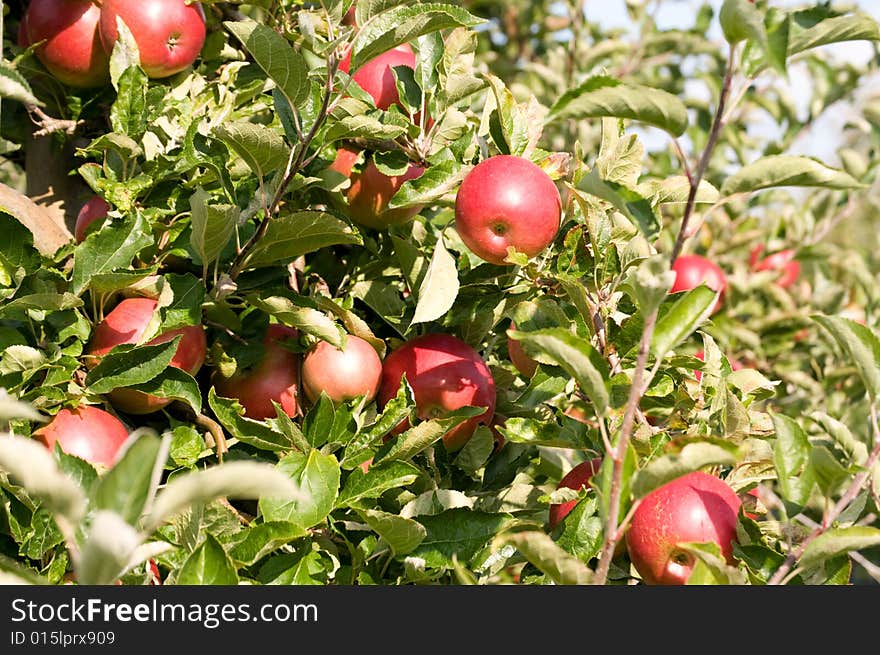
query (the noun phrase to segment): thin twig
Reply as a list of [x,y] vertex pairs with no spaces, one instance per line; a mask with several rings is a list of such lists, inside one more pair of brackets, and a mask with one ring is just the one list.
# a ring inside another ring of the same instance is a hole
[[215,451],[219,460],[222,462],[223,456],[228,451],[228,447],[222,427],[216,422],[204,414],[198,414],[194,420],[196,424],[207,429],[213,438]]
[[695,171],[690,179],[690,189],[682,221],[676,241],[670,256],[671,263],[675,262],[682,250],[684,242],[687,237],[687,225],[693,213],[699,186],[705,174],[724,124],[724,113],[731,87],[735,66],[735,46],[731,45],[728,61],[723,84],[708,140]]

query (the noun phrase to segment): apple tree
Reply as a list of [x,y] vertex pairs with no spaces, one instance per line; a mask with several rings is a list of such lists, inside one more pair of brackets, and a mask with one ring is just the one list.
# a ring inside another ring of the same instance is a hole
[[[122,584],[868,584],[880,580],[880,339],[875,180],[880,142],[880,108],[873,90],[880,25],[860,8],[824,2],[706,1],[676,26],[661,18],[670,4],[645,0],[522,2],[353,0],[231,2],[168,0],[24,0],[4,4],[3,30],[0,210],[0,581]],[[870,54],[860,63],[840,58],[851,47]],[[602,20],[613,4],[626,28]]]

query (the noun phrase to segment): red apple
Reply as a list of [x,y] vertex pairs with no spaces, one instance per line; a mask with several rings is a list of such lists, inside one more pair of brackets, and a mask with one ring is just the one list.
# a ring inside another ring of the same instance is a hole
[[43,41],[34,51],[37,58],[54,78],[72,87],[89,88],[101,86],[109,83],[109,57],[100,40],[98,26],[102,10],[89,0],[30,0],[22,20],[22,31],[19,35],[19,42],[25,46]]
[[[479,424],[490,424],[493,418],[496,400],[495,384],[491,372],[477,351],[464,341],[448,334],[432,333],[409,340],[385,358],[377,400],[380,409],[395,396],[404,373],[414,393],[418,418],[423,419],[442,417],[446,412],[466,406],[486,407],[486,412],[462,423],[444,436],[443,441],[448,451],[452,452],[461,448],[470,438]],[[398,430],[406,429],[405,422]]]
[[[525,377],[530,378],[534,376],[539,363],[528,355],[519,341],[508,337],[507,344],[509,357],[515,368]],[[515,323],[511,322],[510,327],[511,330],[516,330]]]
[[313,403],[317,401],[323,391],[336,403],[342,403],[364,395],[366,403],[371,402],[375,397],[378,390],[382,369],[382,362],[377,352],[369,342],[355,335],[348,334],[343,350],[338,349],[326,341],[319,341],[304,355],[301,374],[303,389],[307,398]]
[[81,242],[85,239],[87,230],[92,224],[106,217],[110,209],[110,205],[100,196],[94,195],[80,208],[76,220],[74,233],[77,243]]
[[50,422],[33,432],[33,436],[38,439],[52,451],[57,443],[66,454],[78,457],[96,465],[112,467],[121,448],[129,436],[129,432],[121,421],[111,414],[97,407],[88,405],[81,405],[73,409],[60,409]]
[[422,208],[418,206],[391,209],[387,208],[392,197],[407,180],[418,178],[424,173],[424,168],[412,163],[404,174],[389,176],[381,172],[369,155],[360,172],[353,169],[358,155],[357,151],[341,147],[331,168],[351,179],[351,185],[345,193],[349,217],[358,224],[378,230],[394,225],[404,224],[415,217]]
[[741,501],[735,492],[722,479],[701,471],[695,471],[675,479],[657,488],[644,497],[634,513],[625,538],[630,560],[647,585],[670,585],[685,584],[696,562],[692,555],[678,547],[678,543],[716,543],[729,564],[733,564],[732,545],[736,539],[736,529]]
[[[582,462],[573,467],[558,483],[557,488],[567,488],[577,490],[588,486],[592,476],[598,472],[602,462],[602,457]],[[577,506],[578,500],[573,500],[562,503],[551,504],[549,510],[549,526],[551,531]]]
[[296,329],[277,324],[271,324],[263,340],[264,354],[256,365],[245,371],[238,371],[228,379],[216,372],[212,379],[217,394],[224,397],[237,399],[244,408],[247,417],[257,420],[277,417],[272,401],[279,403],[286,414],[291,417],[297,416],[298,407],[299,356],[280,344],[286,340],[296,340],[300,336]]
[[111,53],[118,36],[117,17],[122,19],[131,32],[139,50],[141,66],[150,78],[165,78],[181,71],[193,64],[200,52],[206,37],[205,14],[200,2],[194,0],[190,5],[184,0],[103,0],[100,23],[100,35],[106,51]]
[[792,249],[785,249],[771,254],[762,258],[764,244],[757,244],[750,253],[750,265],[753,271],[757,272],[764,271],[777,271],[779,275],[774,282],[783,288],[787,288],[794,284],[799,277],[801,268],[800,262],[795,259],[796,252]]
[[342,24],[357,28],[356,15],[356,3],[355,3],[347,10],[342,19]]
[[[135,344],[139,342],[153,317],[158,303],[154,298],[132,297],[123,300],[115,306],[95,328],[85,352],[85,362],[88,367],[93,367],[113,348],[122,344]],[[146,343],[150,345],[165,343],[181,334],[181,338],[170,364],[193,375],[201,368],[206,356],[206,338],[204,328],[199,324],[165,331]],[[154,412],[168,405],[172,399],[159,397],[132,389],[121,387],[110,392],[109,398],[118,409],[133,414],[145,414]]]
[[553,179],[538,166],[526,158],[508,155],[496,155],[481,162],[468,173],[460,185],[455,202],[455,227],[465,245],[476,255],[493,264],[504,265],[508,247],[512,247],[530,257],[538,255],[554,240],[559,229],[561,218],[561,198]]
[[701,255],[694,254],[679,256],[671,268],[676,274],[670,293],[675,293],[690,290],[704,283],[711,289],[720,293],[712,312],[717,312],[721,307],[727,286],[726,276],[719,266]]
[[[405,43],[378,55],[365,63],[352,75],[352,79],[367,93],[373,98],[376,107],[383,110],[387,110],[393,105],[400,104],[400,99],[393,70],[396,66],[404,66],[414,69],[416,64],[415,54],[410,45]],[[350,72],[351,56],[350,48],[340,63],[340,69],[346,73]]]

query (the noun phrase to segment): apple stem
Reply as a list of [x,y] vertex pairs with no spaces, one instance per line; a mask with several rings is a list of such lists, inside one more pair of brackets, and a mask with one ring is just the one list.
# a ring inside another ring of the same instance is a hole
[[834,506],[824,514],[822,522],[795,549],[791,550],[782,564],[768,581],[767,585],[779,585],[784,583],[795,564],[803,555],[810,543],[827,531],[837,519],[849,506],[862,490],[872,474],[872,469],[880,456],[880,425],[878,425],[878,415],[875,402],[871,402],[870,412],[874,437],[873,449],[863,466],[863,470],[854,477],[849,487]]
[[670,265],[674,264],[682,250],[684,242],[689,235],[687,227],[694,211],[697,193],[701,182],[705,174],[725,122],[725,109],[730,93],[732,81],[735,69],[736,50],[735,45],[731,44],[727,65],[722,88],[708,139],[695,171],[689,175],[690,187],[686,205],[677,237],[670,258]]
[[200,414],[195,417],[194,422],[198,425],[208,430],[214,442],[214,447],[219,461],[222,463],[223,455],[228,451],[228,447],[222,427],[216,422],[204,414]]

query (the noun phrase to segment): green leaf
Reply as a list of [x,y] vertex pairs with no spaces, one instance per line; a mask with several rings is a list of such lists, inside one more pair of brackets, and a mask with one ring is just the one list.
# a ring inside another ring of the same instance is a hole
[[179,400],[187,404],[196,414],[200,414],[202,409],[202,397],[199,385],[195,378],[187,372],[174,366],[169,366],[146,382],[124,386],[161,398]]
[[405,134],[407,130],[405,126],[386,123],[373,115],[358,114],[360,115],[345,116],[336,121],[331,123],[324,137],[327,143],[343,140],[361,138],[380,141],[385,140],[391,141]]
[[231,435],[240,441],[261,450],[280,452],[289,450],[294,444],[284,431],[274,429],[265,423],[243,416],[244,409],[237,399],[228,399],[217,395],[213,385],[208,392],[208,403],[217,419],[225,429],[229,431]]
[[268,174],[285,165],[290,155],[290,150],[279,133],[264,125],[242,121],[220,123],[214,129],[215,135],[241,157],[252,171],[258,176],[265,179]]
[[181,336],[177,334],[172,340],[154,345],[133,346],[127,345],[117,346],[101,358],[100,362],[88,372],[85,382],[91,392],[97,394],[107,393],[119,387],[127,387],[147,382],[153,379],[168,367],[177,349]]
[[300,491],[297,498],[289,499],[262,498],[259,503],[260,512],[266,521],[289,521],[306,528],[316,525],[324,520],[333,508],[339,492],[340,470],[337,460],[333,455],[324,455],[315,449],[306,454],[294,452],[281,459],[276,469],[288,477]]
[[447,413],[444,417],[422,421],[395,439],[390,441],[378,451],[374,458],[374,464],[384,460],[407,460],[429,447],[441,439],[449,432],[460,424],[485,412],[485,407],[481,408],[467,406]]
[[388,204],[389,209],[403,207],[422,206],[435,204],[452,192],[458,187],[470,169],[464,166],[456,160],[439,162],[428,167],[421,176],[406,181],[401,187],[391,198]]
[[419,469],[409,463],[397,460],[369,467],[366,473],[360,468],[355,468],[348,477],[336,503],[337,507],[346,507],[351,506],[366,498],[377,498],[388,490],[406,486],[413,483],[420,475]]
[[676,274],[670,269],[668,256],[657,254],[647,258],[627,270],[622,290],[628,291],[635,299],[642,314],[646,315],[658,309],[668,294],[675,280]]
[[93,276],[114,272],[118,269],[127,269],[131,266],[132,260],[142,249],[153,244],[153,239],[150,227],[143,215],[138,211],[121,221],[114,221],[99,231],[91,234],[75,248],[71,281],[73,294],[80,295],[87,289]]
[[148,433],[136,437],[132,435],[133,439],[111,469],[101,478],[93,495],[93,504],[95,508],[113,511],[131,525],[136,527],[146,504],[157,489],[167,458],[170,441]]
[[191,245],[202,261],[204,268],[212,263],[218,258],[231,237],[241,210],[236,205],[226,204],[209,204],[210,195],[199,186],[190,198],[191,218],[192,231],[190,239]]
[[357,512],[370,528],[375,532],[388,544],[395,556],[405,555],[410,553],[418,547],[425,539],[427,535],[427,529],[416,520],[378,510],[368,509]]
[[510,442],[557,448],[583,449],[589,445],[585,426],[579,422],[572,419],[564,420],[561,426],[552,421],[543,420],[524,417],[510,417],[503,426],[498,426],[498,431]]
[[862,379],[870,398],[875,402],[880,395],[880,339],[873,330],[853,320],[837,316],[813,315],[812,319],[830,332],[839,346],[851,359]]
[[717,299],[717,292],[702,284],[690,290],[676,295],[677,299],[669,310],[658,320],[652,340],[651,347],[652,353],[658,358],[663,358],[672,349],[696,331],[710,316]]
[[853,526],[849,527],[830,529],[819,536],[808,545],[798,562],[800,568],[809,569],[839,555],[875,547],[880,545],[880,529],[866,526]]
[[587,395],[593,404],[598,415],[603,415],[607,411],[610,401],[607,383],[608,375],[607,363],[586,339],[574,335],[564,328],[552,328],[529,332],[509,330],[508,335],[513,339],[522,342],[527,355],[531,349],[548,357],[574,378],[583,393]]
[[79,561],[76,570],[78,583],[84,585],[111,585],[124,573],[138,548],[142,544],[143,536],[127,523],[117,513],[105,510],[97,510],[92,517],[85,542],[81,549]]
[[721,188],[721,194],[727,196],[739,193],[747,193],[769,188],[793,186],[798,187],[820,187],[832,189],[848,189],[861,188],[865,186],[844,171],[831,168],[810,157],[787,155],[770,155],[745,166],[725,180]]
[[308,65],[304,58],[298,53],[284,37],[270,27],[251,20],[224,21],[224,26],[239,39],[257,63],[282,92],[292,107],[296,108],[307,100],[309,95]]
[[254,525],[246,530],[244,539],[236,544],[231,550],[230,555],[235,562],[241,565],[251,565],[280,547],[294,540],[308,535],[307,531],[295,523],[284,521],[271,521]]
[[223,547],[213,535],[207,534],[203,543],[193,551],[183,564],[175,577],[175,583],[179,585],[237,585],[239,581],[237,572],[234,563]]
[[301,255],[316,251],[331,245],[344,244],[362,245],[362,237],[351,225],[329,213],[320,211],[302,211],[291,214],[283,214],[273,218],[264,236],[254,248],[247,262],[250,267],[268,266],[279,263],[292,261]]
[[259,294],[250,294],[247,299],[254,307],[276,318],[285,325],[296,328],[304,333],[312,335],[331,344],[339,349],[343,348],[346,333],[335,321],[324,312],[314,308],[310,299],[300,297],[297,301],[302,302],[304,306],[298,305],[293,299],[283,296],[274,295],[270,296],[263,296]]
[[483,425],[478,425],[472,436],[456,455],[453,463],[459,468],[471,475],[475,475],[485,464],[495,448],[494,436],[489,428]]
[[564,93],[551,108],[546,120],[552,122],[562,119],[584,120],[589,118],[612,117],[635,120],[664,130],[675,136],[682,136],[688,124],[687,108],[679,98],[665,91],[635,84],[622,82],[610,76],[598,75],[590,78],[579,86]]
[[656,237],[660,229],[660,221],[654,207],[650,201],[639,193],[620,184],[600,179],[598,170],[594,168],[578,182],[578,189],[609,203],[629,219],[634,225],[638,227],[647,238],[652,239]]
[[467,563],[487,544],[513,520],[509,514],[498,514],[475,511],[463,508],[454,508],[435,515],[420,515],[417,520],[426,528],[427,533],[425,538],[413,552],[412,556],[423,558],[428,567],[442,569],[452,568],[452,557],[457,557],[460,562]]
[[712,465],[732,466],[738,462],[738,449],[736,445],[721,439],[706,439],[687,443],[676,453],[657,456],[643,468],[635,473],[632,479],[632,493],[635,498],[641,498],[662,485],[686,474]]
[[724,0],[719,13],[719,18],[725,38],[731,45],[747,39],[751,39],[761,44],[766,44],[767,38],[765,27],[761,15],[758,10],[750,0]]
[[783,499],[793,503],[799,507],[803,507],[809,499],[815,481],[815,477],[810,462],[811,445],[806,433],[795,420],[786,416],[774,413],[772,417],[776,435],[773,453],[773,459],[776,471],[780,493]]
[[411,389],[402,378],[401,384],[395,397],[387,403],[381,413],[374,422],[361,430],[345,449],[345,453],[341,462],[341,467],[346,470],[353,469],[369,459],[374,446],[403,420],[408,417],[414,404],[414,400]]
[[678,542],[677,547],[686,552],[690,553],[695,558],[696,562],[687,580],[686,585],[747,585],[746,577],[738,568],[727,563],[718,544],[713,542],[701,543],[688,543]]
[[43,293],[31,294],[19,297],[14,300],[4,304],[0,309],[0,317],[7,317],[12,318],[15,313],[30,310],[57,311],[75,308],[83,305],[82,299],[70,293],[66,292],[62,294],[54,293]]
[[198,503],[206,503],[223,496],[233,499],[258,499],[263,497],[304,499],[305,493],[284,473],[268,463],[242,460],[244,461],[229,461],[208,468],[179,475],[170,480],[158,494],[146,522],[144,530],[147,535],[174,516]]
[[567,552],[553,541],[551,537],[543,532],[530,530],[507,535],[503,538],[503,542],[514,546],[529,562],[548,576],[555,583],[559,585],[582,585],[591,584],[593,580],[593,573],[581,560]]
[[880,26],[877,21],[866,15],[845,15],[828,18],[805,30],[795,29],[796,22],[793,26],[788,49],[789,56],[820,46],[847,41],[862,40],[876,41],[880,40]]
[[[125,135],[136,141],[141,139],[146,128],[148,78],[139,65],[127,66],[119,75],[116,82],[117,89],[117,96],[110,110],[110,124],[114,132]],[[113,48],[117,55],[123,53],[121,49]]]
[[11,66],[9,62],[5,60],[0,61],[0,98],[6,98],[26,104],[42,107],[46,105],[34,95],[30,86],[26,79],[19,73],[17,69]]
[[353,42],[350,69],[352,74],[366,62],[381,54],[401,44],[410,42],[425,34],[459,26],[473,27],[485,21],[471,14],[463,8],[450,4],[425,2],[414,5],[409,4],[392,8],[374,17],[360,27]]
[[452,307],[458,294],[459,284],[456,261],[446,248],[444,242],[444,238],[440,238],[437,242],[427,271],[418,290],[418,300],[414,315],[411,321],[411,326],[420,323],[434,321],[444,316]]
[[581,499],[562,520],[562,533],[558,536],[557,544],[565,550],[584,562],[588,562],[599,555],[603,546],[604,536],[604,527],[600,518],[596,513],[598,509],[598,499],[594,496]]

